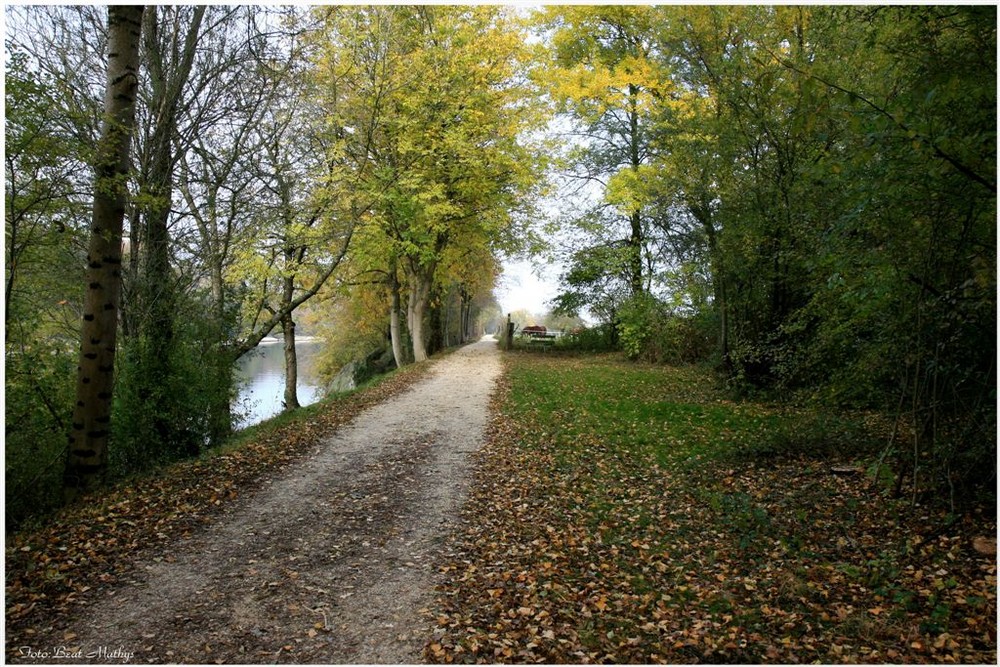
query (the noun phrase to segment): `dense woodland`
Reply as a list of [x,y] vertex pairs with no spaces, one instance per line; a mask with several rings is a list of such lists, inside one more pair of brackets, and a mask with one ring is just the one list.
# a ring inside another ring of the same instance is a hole
[[10,529],[107,479],[133,474],[223,443],[233,429],[234,364],[273,331],[284,335],[289,382],[284,403],[295,410],[295,328],[305,312],[328,341],[332,367],[385,345],[398,365],[424,361],[432,351],[469,339],[479,314],[496,315],[492,292],[504,256],[552,256],[566,266],[556,313],[588,313],[601,324],[574,341],[580,347],[610,347],[649,363],[713,363],[732,393],[773,392],[789,400],[878,411],[893,423],[882,454],[897,494],[931,495],[955,504],[996,482],[996,11],[994,7],[551,7],[534,13],[501,7],[301,7],[6,7],[5,239],[6,517]]

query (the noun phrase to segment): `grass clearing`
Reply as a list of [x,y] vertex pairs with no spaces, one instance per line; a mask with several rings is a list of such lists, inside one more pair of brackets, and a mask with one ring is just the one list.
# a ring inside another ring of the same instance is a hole
[[496,399],[490,442],[481,457],[462,532],[455,540],[460,557],[441,565],[446,579],[435,612],[438,626],[425,657],[438,662],[596,662],[994,662],[996,562],[970,548],[974,535],[995,535],[995,518],[987,510],[955,520],[945,514],[892,502],[863,474],[834,474],[832,464],[861,471],[874,450],[862,418],[728,399],[702,369],[636,365],[607,354],[591,357],[514,353],[506,356],[506,379]]

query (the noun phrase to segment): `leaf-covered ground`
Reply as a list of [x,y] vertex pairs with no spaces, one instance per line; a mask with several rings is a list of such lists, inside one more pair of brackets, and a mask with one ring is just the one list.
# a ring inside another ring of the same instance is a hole
[[145,558],[169,560],[173,556],[163,548],[177,537],[188,535],[212,520],[221,509],[265,475],[299,459],[319,442],[365,409],[403,391],[425,375],[426,366],[411,366],[386,378],[372,386],[304,410],[291,420],[279,420],[250,429],[239,441],[221,451],[210,452],[200,459],[180,463],[93,495],[53,517],[41,528],[6,536],[6,646],[9,657],[21,646],[33,644],[32,637],[81,608],[103,588],[128,579],[136,563]]
[[457,555],[440,566],[444,580],[433,615],[437,626],[424,651],[431,662],[824,663],[996,663],[996,558],[972,547],[995,546],[995,508],[972,509],[960,516],[887,498],[864,470],[863,430],[849,420],[759,404],[727,402],[699,370],[637,366],[606,357],[579,358],[509,354],[505,379],[495,402],[489,444],[480,454],[475,482],[455,544]]

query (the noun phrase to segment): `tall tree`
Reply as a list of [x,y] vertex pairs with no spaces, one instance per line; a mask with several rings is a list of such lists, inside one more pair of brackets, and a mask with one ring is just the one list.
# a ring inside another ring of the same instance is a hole
[[145,13],[144,53],[149,74],[150,96],[147,102],[150,113],[150,133],[144,137],[138,195],[131,240],[135,287],[129,307],[136,354],[133,362],[141,371],[133,375],[139,400],[146,405],[153,422],[153,437],[165,445],[175,438],[172,415],[158,406],[168,402],[169,396],[163,392],[164,380],[172,374],[177,288],[171,265],[170,223],[175,189],[175,170],[180,154],[178,147],[178,117],[186,96],[190,99],[191,92],[187,88],[195,62],[196,51],[206,8],[152,7]]
[[538,156],[524,143],[525,133],[541,120],[536,106],[528,101],[523,75],[527,53],[512,17],[499,8],[366,8],[328,15],[328,45],[319,64],[330,86],[346,82],[343,71],[363,74],[348,90],[337,88],[344,96],[339,108],[358,124],[347,123],[335,150],[359,155],[349,147],[362,136],[371,148],[355,161],[360,189],[372,197],[373,220],[384,242],[372,245],[386,255],[383,271],[395,285],[394,265],[402,274],[401,289],[405,290],[407,327],[415,361],[427,359],[426,325],[436,277],[449,248],[473,237],[495,250],[512,238],[509,232],[540,179],[537,172]]
[[239,254],[254,244],[256,238],[264,232],[264,217],[259,215],[266,186],[261,180],[258,157],[273,138],[267,135],[264,119],[276,110],[282,97],[288,97],[287,78],[297,57],[288,47],[286,31],[273,25],[279,16],[256,8],[242,8],[212,21],[213,30],[203,33],[202,50],[211,54],[197,62],[195,87],[201,91],[184,107],[180,122],[186,149],[179,152],[177,189],[183,197],[177,217],[192,220],[194,229],[179,228],[173,243],[179,248],[179,255],[190,257],[193,286],[204,274],[211,322],[209,328],[207,376],[212,376],[214,386],[227,389],[212,392],[210,441],[217,444],[230,434],[233,422],[231,404],[235,396],[234,363],[241,355],[232,349],[244,336],[239,317],[245,290],[241,290],[234,270]]
[[127,194],[126,179],[129,167],[129,149],[135,122],[135,107],[138,84],[139,50],[144,9],[140,6],[111,6],[108,10],[108,66],[104,121],[94,165],[96,173],[92,229],[88,255],[87,287],[81,336],[80,361],[77,384],[77,403],[73,414],[65,479],[67,493],[73,495],[92,486],[106,469],[121,284],[121,241]]
[[[201,123],[202,131],[192,135],[191,148],[181,156],[180,190],[196,228],[187,246],[208,271],[213,311],[220,325],[217,334],[219,380],[230,376],[234,362],[278,326],[284,330],[286,409],[297,408],[294,310],[307,284],[324,273],[318,266],[330,259],[330,269],[347,248],[343,217],[330,206],[322,132],[303,62],[303,37],[309,30],[298,23],[300,18],[283,13],[266,15],[257,26],[258,13],[249,24],[205,35],[232,63],[210,81],[188,113],[192,118],[212,116],[218,107],[229,110],[220,123]],[[220,407],[213,413],[219,432],[214,441],[228,433],[229,413],[219,395]],[[312,283],[313,295],[323,285]]]
[[648,291],[651,275],[646,268],[651,221],[634,193],[646,177],[645,168],[653,157],[650,127],[657,104],[667,101],[671,84],[658,68],[654,59],[656,46],[653,30],[657,9],[648,7],[551,7],[537,17],[540,28],[551,32],[549,57],[552,66],[542,70],[542,75],[560,110],[572,123],[571,136],[576,147],[568,157],[568,172],[572,178],[596,185],[607,195],[599,205],[609,206],[615,214],[615,238],[607,245],[623,256],[614,268],[621,271],[632,296]]

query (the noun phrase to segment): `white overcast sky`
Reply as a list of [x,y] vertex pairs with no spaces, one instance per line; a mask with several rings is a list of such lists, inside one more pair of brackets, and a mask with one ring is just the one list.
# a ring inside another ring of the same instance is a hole
[[556,296],[558,289],[559,267],[550,264],[536,269],[529,260],[507,260],[504,264],[504,271],[495,290],[495,294],[504,314],[517,310],[524,309],[535,315],[541,315],[552,309],[547,302]]

